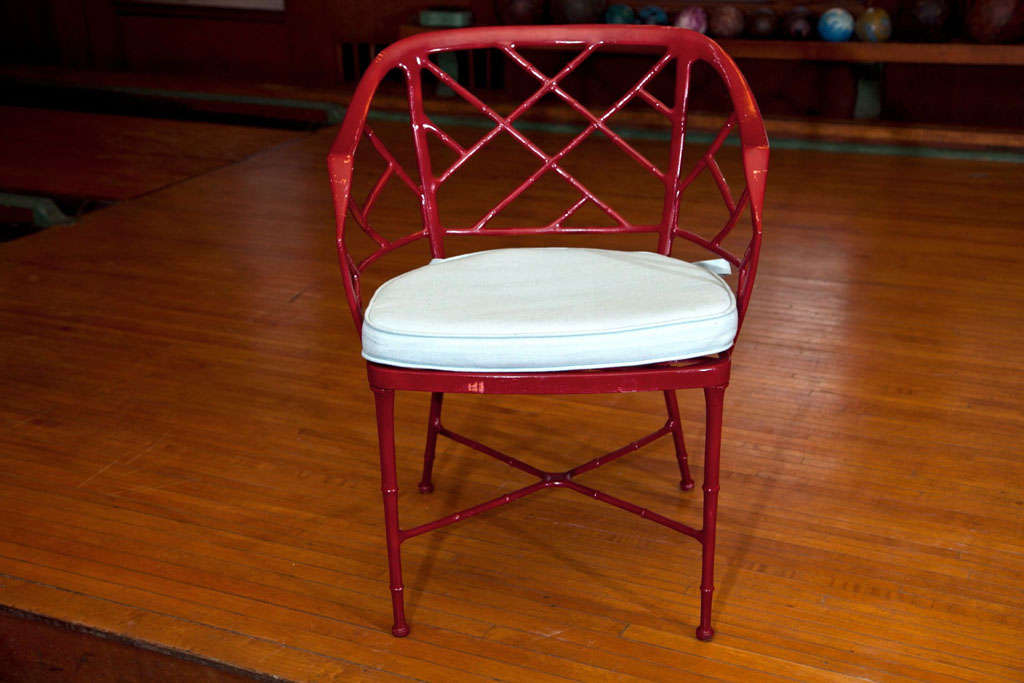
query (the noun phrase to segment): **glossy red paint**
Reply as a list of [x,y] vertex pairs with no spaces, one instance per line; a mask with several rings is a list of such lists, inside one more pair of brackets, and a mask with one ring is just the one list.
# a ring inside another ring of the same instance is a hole
[[[740,324],[746,312],[758,262],[769,145],[756,103],[736,66],[716,43],[699,34],[675,28],[642,26],[545,26],[476,28],[421,34],[399,41],[380,54],[362,79],[328,159],[337,219],[337,245],[346,294],[357,329],[362,329],[363,313],[360,274],[381,256],[418,239],[428,239],[433,257],[444,257],[446,235],[528,235],[554,233],[651,233],[657,236],[657,251],[668,255],[675,238],[684,238],[729,261],[738,271],[736,293]],[[731,350],[711,357],[645,366],[583,371],[531,373],[452,372],[410,369],[367,363],[368,380],[376,401],[386,536],[396,637],[410,632],[404,613],[400,547],[404,540],[476,515],[546,488],[562,487],[636,514],[702,542],[701,610],[697,638],[712,638],[711,613],[723,396],[730,372]],[[668,419],[661,428],[623,447],[564,472],[546,472],[445,428],[441,420],[443,393],[555,394],[663,391]],[[394,439],[394,392],[399,389],[432,393],[420,493],[433,491],[432,470],[438,436],[449,438],[538,478],[536,483],[420,526],[403,530],[399,524]],[[618,459],[663,436],[673,435],[683,490],[693,489],[674,390],[700,388],[705,392],[706,424],[702,529],[696,529],[577,482],[576,477]],[[472,226],[444,226],[437,207],[437,189],[484,145],[504,131],[542,161],[541,167]],[[657,225],[632,225],[558,163],[597,130],[665,185],[662,216]],[[437,51],[496,48],[538,80],[539,89],[507,116],[502,116],[429,60]],[[664,51],[656,64],[603,114],[596,117],[558,84],[598,48],[620,45]],[[730,93],[734,110],[706,152],[684,178],[682,174],[687,100],[691,67],[697,60],[711,64]],[[395,68],[405,73],[420,183],[400,164],[365,122],[372,98],[383,76]],[[579,198],[549,224],[499,229],[486,227],[493,218],[548,171],[558,174],[579,192]],[[470,147],[463,147],[431,120],[423,108],[422,73],[429,72],[492,121],[495,127]],[[607,126],[607,119],[638,97],[672,122],[668,168],[661,170]],[[555,155],[548,155],[512,124],[547,94],[554,94],[590,122],[588,126]],[[678,227],[679,204],[686,188],[704,171],[713,177],[730,215],[711,240]],[[411,190],[422,208],[423,229],[399,239],[386,240],[373,227],[368,217],[386,184],[395,178]],[[350,199],[355,150],[364,137],[384,160],[386,168],[361,205]],[[730,190],[715,157],[732,131],[739,131],[745,185],[737,199]],[[579,54],[552,77],[545,75],[518,52],[523,48],[579,49]],[[348,215],[379,247],[357,264],[346,247],[345,230]],[[742,254],[731,253],[722,243],[748,205],[751,219],[751,235]],[[675,94],[670,107],[645,90],[653,77],[675,63]],[[612,226],[571,226],[566,223],[586,203],[592,203],[616,223]],[[456,160],[439,174],[433,169],[428,147],[431,136],[456,153]]]

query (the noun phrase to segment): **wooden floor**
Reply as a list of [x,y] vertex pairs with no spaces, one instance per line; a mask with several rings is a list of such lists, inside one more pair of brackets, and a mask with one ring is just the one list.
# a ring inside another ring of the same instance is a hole
[[296,134],[291,131],[192,121],[176,121],[126,116],[8,106],[0,106],[0,127],[5,139],[0,148],[0,187],[3,191],[45,196],[53,195],[105,200],[122,200],[140,195],[241,160],[262,149],[292,138]]
[[[334,259],[331,206],[323,161],[333,129],[300,136],[237,163],[0,247],[0,604],[246,669],[293,680],[682,680],[1024,680],[1024,418],[1024,165],[779,150],[773,155],[762,265],[726,400],[714,642],[695,641],[700,548],[693,540],[566,492],[552,490],[405,545],[407,596],[413,632],[406,640],[391,637],[372,405]],[[661,424],[661,396],[626,394],[596,397],[450,397],[445,422],[504,451],[568,466],[620,445]],[[433,496],[415,493],[427,397],[409,394],[398,405],[403,521],[409,525],[494,495],[519,483],[517,472],[443,442]],[[699,519],[699,496],[678,491],[670,442],[663,441],[588,477],[588,482],[692,523]],[[681,405],[699,480],[702,425],[700,396],[683,393]],[[641,193],[615,163],[597,156],[582,161],[604,174],[621,201]],[[722,216],[710,184],[686,197],[692,217]],[[417,249],[380,264],[379,280],[424,258]],[[397,233],[410,227],[388,198],[381,213]],[[506,165],[524,175],[537,167],[508,152]],[[476,201],[471,185],[459,201],[468,212]]]

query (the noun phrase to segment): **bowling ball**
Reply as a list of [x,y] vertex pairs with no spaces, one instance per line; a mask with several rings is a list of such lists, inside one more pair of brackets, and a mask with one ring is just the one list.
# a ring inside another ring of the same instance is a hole
[[544,0],[506,0],[499,3],[498,10],[499,21],[504,24],[531,24],[539,22],[543,18],[545,6]]
[[675,22],[675,26],[699,32],[700,33],[706,33],[708,29],[708,14],[702,7],[696,6],[691,6],[683,9],[677,16]]
[[866,42],[884,42],[891,36],[892,28],[890,17],[884,9],[869,6],[858,18],[855,25],[855,32],[859,39]]
[[966,23],[968,35],[976,41],[986,43],[1013,42],[1024,36],[1024,0],[974,0],[967,9]]
[[769,8],[760,8],[747,16],[746,25],[746,33],[752,37],[759,38],[766,38],[770,37],[775,33],[778,21],[777,16],[774,11]]
[[590,23],[599,22],[605,11],[606,0],[553,0],[550,11],[553,19],[556,23]]
[[611,24],[631,24],[635,22],[636,18],[634,10],[631,6],[623,4],[614,4],[609,7],[605,14],[605,22]]
[[742,11],[731,5],[714,5],[708,12],[708,32],[713,36],[719,38],[731,38],[739,36],[744,30],[744,17]]
[[917,41],[933,42],[945,40],[948,36],[947,27],[951,13],[951,6],[948,0],[915,0],[905,7],[898,13],[897,28],[898,36],[902,39]]
[[805,40],[811,38],[814,33],[813,14],[805,7],[799,6],[794,8],[785,15],[781,23],[781,32],[785,38],[793,40]]
[[649,5],[640,9],[636,14],[638,23],[657,25],[668,25],[668,17],[664,9],[655,5]]
[[840,42],[848,40],[854,32],[854,20],[852,14],[845,9],[836,7],[828,10],[820,17],[817,26],[819,35],[826,41],[835,42]]

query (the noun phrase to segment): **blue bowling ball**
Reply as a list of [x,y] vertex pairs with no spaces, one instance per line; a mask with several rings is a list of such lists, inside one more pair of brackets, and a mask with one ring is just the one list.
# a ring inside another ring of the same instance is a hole
[[852,14],[847,10],[840,8],[832,8],[822,14],[818,22],[818,31],[823,40],[834,42],[840,42],[849,40],[853,33],[855,23]]
[[650,5],[644,7],[637,12],[637,19],[639,23],[647,24],[662,25],[668,24],[668,16],[664,9],[655,5]]
[[636,18],[634,10],[631,6],[623,4],[614,4],[609,7],[605,14],[605,22],[611,24],[631,24],[635,22]]

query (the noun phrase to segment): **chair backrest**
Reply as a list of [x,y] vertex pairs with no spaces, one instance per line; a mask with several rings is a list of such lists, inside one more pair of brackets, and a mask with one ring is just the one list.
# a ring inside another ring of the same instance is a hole
[[[768,157],[768,141],[756,102],[736,65],[718,45],[701,34],[681,29],[651,26],[573,26],[484,27],[420,34],[398,41],[379,54],[360,81],[328,159],[337,220],[337,247],[349,304],[358,329],[362,322],[361,272],[384,254],[418,239],[428,239],[433,257],[445,256],[445,236],[484,234],[525,235],[589,232],[594,233],[655,233],[658,253],[669,254],[675,237],[681,237],[730,262],[737,271],[736,291],[739,316],[742,323],[756,271],[761,239],[761,225]],[[445,225],[438,207],[438,189],[469,159],[501,132],[509,135],[538,159],[541,167],[470,226]],[[592,133],[599,131],[664,186],[660,222],[640,225],[628,222],[619,212],[571,174],[560,162]],[[441,52],[484,49],[498,50],[537,80],[537,90],[508,115],[500,114],[430,59]],[[630,50],[656,50],[661,58],[601,115],[595,115],[561,87],[564,79],[598,49],[610,46]],[[693,64],[707,62],[722,80],[733,110],[700,159],[683,175],[688,97]],[[414,171],[404,168],[366,122],[373,97],[385,76],[395,68],[403,74],[418,168]],[[487,227],[497,214],[549,172],[557,174],[578,192],[579,198],[548,224],[499,228]],[[493,128],[472,145],[463,147],[425,112],[422,77],[427,72],[493,122]],[[670,126],[667,168],[659,168],[608,126],[606,120],[636,99],[643,101],[667,119]],[[590,124],[558,153],[548,154],[515,125],[532,106],[551,95],[559,98]],[[386,184],[395,178],[415,194],[422,211],[422,229],[398,239],[386,239],[372,226],[368,216]],[[701,173],[711,174],[728,212],[723,226],[710,238],[678,227],[682,193]],[[350,198],[356,148],[366,138],[384,161],[385,169],[361,204]],[[737,196],[732,192],[715,157],[732,132],[738,132],[745,185]],[[553,76],[544,73],[522,55],[523,48],[573,49],[580,52]],[[348,215],[377,246],[370,255],[358,261],[351,255],[345,230]],[[742,250],[731,251],[722,245],[743,212],[749,208],[752,231]],[[650,81],[675,63],[671,104],[649,93]],[[597,207],[614,225],[571,225],[566,223],[587,203]],[[429,145],[432,139],[450,149],[456,160],[444,169],[433,169]]]

